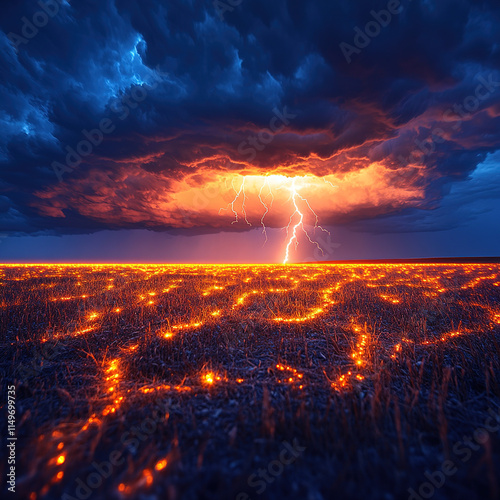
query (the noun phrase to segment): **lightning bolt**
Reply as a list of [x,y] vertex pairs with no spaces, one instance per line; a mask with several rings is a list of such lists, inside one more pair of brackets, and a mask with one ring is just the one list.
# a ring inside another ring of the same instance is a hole
[[295,249],[298,244],[298,239],[297,232],[300,228],[307,238],[310,243],[314,245],[324,254],[323,250],[316,241],[312,240],[303,224],[304,216],[298,205],[297,199],[299,199],[305,203],[315,218],[315,224],[314,229],[319,228],[326,233],[331,234],[318,224],[319,220],[318,216],[311,207],[307,199],[303,198],[298,191],[295,182],[296,178],[293,178],[290,190],[293,204],[295,210],[292,214],[287,228],[287,235],[289,234],[289,230],[294,216],[297,214],[299,215],[299,220],[293,228],[292,235],[288,241],[285,251],[285,256],[282,264],[287,264],[289,260],[290,249],[295,242]]
[[293,179],[291,191],[292,195],[293,204],[295,208],[295,212],[291,215],[289,223],[287,227],[287,236],[293,218],[295,214],[299,214],[299,221],[293,228],[292,235],[287,244],[285,251],[285,256],[282,264],[288,264],[290,248],[295,241],[298,245],[297,230],[301,226],[303,230],[303,221],[304,215],[300,210],[297,204],[297,198],[298,194],[295,185],[295,179]]
[[[265,224],[264,220],[270,209],[274,201],[274,195],[271,187],[269,183],[269,179],[267,177],[265,183],[261,187],[259,193],[259,199],[261,203],[264,207],[265,211],[261,219],[261,224],[263,228],[263,233],[265,237],[265,244],[267,241],[267,233]],[[263,200],[262,195],[263,189],[267,186],[269,190],[269,193]],[[269,206],[265,202],[268,196],[271,196],[271,202]]]
[[[278,189],[286,188],[290,193],[290,199],[293,206],[293,210],[286,228],[287,240],[283,264],[289,263],[291,249],[298,246],[299,242],[298,233],[302,232],[311,244],[315,245],[322,254],[325,254],[319,243],[312,239],[305,227],[304,222],[305,215],[303,210],[300,205],[300,201],[315,218],[314,231],[318,229],[329,234],[331,233],[319,225],[319,218],[312,208],[308,200],[299,193],[300,187],[297,186],[295,177],[291,178],[284,177],[285,181]],[[274,202],[274,193],[270,181],[270,177],[267,175],[258,193],[259,200],[264,209],[264,212],[260,220],[262,231],[265,237],[265,242],[267,242],[267,234],[265,220]],[[228,204],[226,208],[220,208],[219,213],[230,210],[235,215],[232,224],[238,223],[239,219],[238,211],[235,207],[235,205],[241,197],[241,212],[246,223],[251,226],[247,217],[246,206],[247,196],[245,190],[245,178],[243,175],[243,180],[238,190],[234,185],[234,177],[231,182],[231,185],[235,195],[232,201]],[[292,226],[293,221],[298,217],[298,221]],[[322,179],[327,183],[334,187],[328,180]],[[286,186],[285,182],[292,182],[290,186]],[[281,178],[281,176],[271,176],[275,178]],[[268,191],[264,197],[266,187]],[[269,204],[268,198],[272,198]]]
[[219,211],[219,216],[222,210],[228,210],[230,206],[235,218],[235,219],[231,224],[237,223],[239,219],[238,218],[238,213],[234,207],[234,206],[238,199],[241,195],[243,196],[242,203],[242,208],[241,208],[244,218],[245,222],[250,226],[252,225],[248,220],[245,205],[247,199],[245,189],[245,178],[243,175],[241,186],[238,192],[234,186],[234,177],[231,181],[231,185],[235,193],[235,197],[228,205],[225,209],[221,208]]

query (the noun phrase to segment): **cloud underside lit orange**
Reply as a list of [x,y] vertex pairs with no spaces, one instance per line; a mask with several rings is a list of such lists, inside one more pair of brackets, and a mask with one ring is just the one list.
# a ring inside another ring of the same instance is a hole
[[407,169],[392,169],[381,163],[372,163],[358,168],[319,176],[316,168],[308,169],[304,166],[280,168],[265,172],[249,166],[236,172],[204,166],[173,178],[163,174],[150,172],[131,164],[109,172],[92,169],[82,177],[72,178],[37,194],[38,200],[34,205],[44,217],[64,218],[68,209],[90,219],[119,227],[135,224],[158,229],[179,228],[211,228],[223,230],[240,230],[260,226],[264,222],[267,227],[285,227],[293,211],[293,202],[290,191],[293,180],[300,197],[299,203],[308,208],[304,223],[314,225],[316,214],[321,224],[340,222],[354,216],[369,217],[400,210],[404,208],[422,206],[425,202],[425,190],[430,174],[414,167]]

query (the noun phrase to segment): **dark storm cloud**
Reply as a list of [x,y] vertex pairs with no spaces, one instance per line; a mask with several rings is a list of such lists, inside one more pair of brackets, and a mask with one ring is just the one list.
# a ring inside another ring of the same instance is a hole
[[[86,232],[105,228],[134,227],[170,228],[170,224],[155,219],[156,191],[160,186],[167,197],[174,182],[188,177],[201,184],[215,172],[267,172],[277,169],[322,175],[360,170],[377,161],[393,173],[393,186],[414,186],[425,191],[421,207],[436,208],[451,182],[463,180],[500,144],[500,6],[497,1],[435,0],[403,1],[387,25],[347,62],[340,44],[355,45],[355,35],[374,19],[373,13],[388,9],[388,1],[315,2],[244,0],[221,18],[214,2],[197,0],[143,1],[43,0],[14,2],[2,6],[0,45],[0,163],[1,167],[0,232]],[[276,111],[295,115],[255,157],[240,145],[268,126]],[[97,144],[58,181],[52,164],[68,165],[68,151],[87,139],[86,130]],[[350,214],[350,219],[366,216],[369,206]],[[211,221],[201,219],[192,225],[211,226]],[[95,216],[102,208],[111,218]],[[48,11],[46,24],[38,13]],[[395,210],[393,203],[383,210]]]

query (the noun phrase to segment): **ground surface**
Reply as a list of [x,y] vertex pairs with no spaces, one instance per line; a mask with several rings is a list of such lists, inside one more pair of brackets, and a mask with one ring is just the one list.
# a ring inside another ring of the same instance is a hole
[[[236,499],[293,498],[310,500],[427,498],[474,499],[498,498],[500,463],[500,383],[500,264],[468,265],[360,265],[236,266],[7,266],[1,267],[2,436],[6,436],[7,385],[16,385],[17,490],[21,499],[137,498]],[[1,468],[2,478],[8,473],[3,442]]]

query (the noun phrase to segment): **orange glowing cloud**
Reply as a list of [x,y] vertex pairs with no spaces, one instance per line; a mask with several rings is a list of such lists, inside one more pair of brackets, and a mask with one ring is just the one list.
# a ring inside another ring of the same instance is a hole
[[136,224],[152,228],[208,228],[240,230],[264,224],[269,227],[283,227],[288,223],[293,205],[290,194],[293,181],[304,205],[309,204],[305,224],[316,225],[315,214],[323,224],[345,219],[353,213],[378,214],[420,205],[425,197],[425,185],[418,171],[410,180],[405,180],[399,173],[380,162],[357,164],[355,168],[319,176],[314,173],[321,161],[317,158],[310,158],[316,168],[298,166],[295,172],[290,168],[276,168],[272,173],[264,173],[254,168],[232,172],[219,169],[204,169],[175,179],[171,179],[137,168],[122,169],[112,175],[92,169],[84,179],[71,179],[39,193],[36,205],[42,215],[57,218],[64,218],[67,211],[74,211],[85,217],[107,225],[125,227]]

